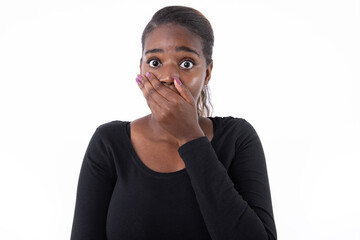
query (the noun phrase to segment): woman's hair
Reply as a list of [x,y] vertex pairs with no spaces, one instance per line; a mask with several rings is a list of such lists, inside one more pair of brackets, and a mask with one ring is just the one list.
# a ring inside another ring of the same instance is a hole
[[[202,13],[194,9],[189,7],[179,6],[169,6],[163,8],[159,10],[155,13],[150,21],[145,28],[143,32],[141,40],[142,44],[142,51],[144,51],[144,46],[147,35],[157,27],[169,23],[178,24],[186,28],[193,33],[197,35],[201,38],[202,42],[202,50],[205,57],[207,66],[212,62],[212,54],[214,42],[214,37],[212,28],[210,23]],[[213,107],[210,99],[210,92],[208,86],[209,85],[205,85],[201,91],[201,94],[197,102],[197,111],[198,115],[206,117],[211,115],[210,111]]]

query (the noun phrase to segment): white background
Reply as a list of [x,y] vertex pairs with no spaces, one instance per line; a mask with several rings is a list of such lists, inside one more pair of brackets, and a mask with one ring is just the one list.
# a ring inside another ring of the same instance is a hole
[[360,0],[246,1],[133,1],[51,1],[0,0],[0,102],[1,106],[0,143],[0,190],[0,239],[55,240],[69,239],[71,230],[77,184],[81,164],[88,143],[97,126],[113,120],[132,120],[151,113],[135,81],[141,54],[140,34],[155,11],[167,5],[186,5],[200,10],[212,23],[215,35],[213,75],[210,84],[215,116],[232,116],[244,118],[254,126],[262,142],[266,158],[275,218],[279,239],[334,239],[360,240],[360,173],[360,96]]

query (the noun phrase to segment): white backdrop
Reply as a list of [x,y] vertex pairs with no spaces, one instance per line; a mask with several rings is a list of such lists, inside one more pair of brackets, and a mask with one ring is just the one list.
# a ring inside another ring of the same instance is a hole
[[262,142],[266,158],[275,218],[279,239],[350,240],[360,239],[360,173],[360,96],[360,0],[340,0],[266,1],[158,1],[93,1],[86,0],[32,1],[0,0],[0,102],[1,106],[0,143],[0,190],[0,239],[55,240],[69,239],[74,211],[77,184],[81,163],[90,138],[98,125],[114,120],[132,120],[151,113],[135,81],[141,54],[140,34],[155,11],[167,5],[182,5],[194,7],[204,13],[213,25],[215,36],[213,75],[210,84],[215,116],[232,116],[244,118],[254,126]]

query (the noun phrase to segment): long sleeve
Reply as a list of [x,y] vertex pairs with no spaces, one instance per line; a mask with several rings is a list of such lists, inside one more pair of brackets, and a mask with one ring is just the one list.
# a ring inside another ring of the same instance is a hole
[[106,142],[102,139],[98,128],[93,135],[87,148],[81,167],[77,190],[77,194],[71,236],[71,240],[106,240],[106,221],[109,204],[115,183],[116,179],[114,172],[113,162],[110,157],[109,151],[106,146]]
[[243,239],[250,240],[261,240],[270,239],[272,240],[277,238],[275,224],[272,209],[271,198],[264,153],[260,140],[255,130],[245,119],[242,123],[242,135],[237,137],[235,146],[236,150],[228,171],[219,160],[217,155],[207,137],[201,137],[188,142],[179,147],[178,152],[185,163],[187,172],[190,178],[200,209],[209,232],[213,240],[238,240]]

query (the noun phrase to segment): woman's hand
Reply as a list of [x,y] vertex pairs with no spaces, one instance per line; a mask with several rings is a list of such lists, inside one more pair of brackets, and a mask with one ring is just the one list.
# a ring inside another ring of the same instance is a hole
[[199,125],[195,100],[187,87],[181,83],[179,79],[174,78],[174,84],[179,94],[176,93],[161,83],[154,74],[148,72],[146,76],[142,75],[138,75],[136,81],[141,89],[154,118],[164,130],[177,139],[180,146],[187,142],[205,135]]

